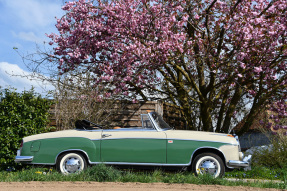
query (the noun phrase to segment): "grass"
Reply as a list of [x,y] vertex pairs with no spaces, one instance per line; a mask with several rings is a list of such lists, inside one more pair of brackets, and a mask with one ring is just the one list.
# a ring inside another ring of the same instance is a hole
[[279,169],[281,168],[270,168],[254,166],[251,171],[245,171],[240,169],[236,169],[230,172],[225,173],[225,178],[230,178],[249,179],[260,179],[273,180],[277,180],[286,181],[287,172],[287,168]]
[[63,175],[53,169],[43,168],[32,168],[9,172],[5,171],[0,171],[0,182],[12,182],[35,181],[86,181],[109,182],[133,182],[152,183],[156,182],[171,183],[184,183],[212,185],[217,184],[217,185],[234,186],[246,186],[268,188],[287,189],[286,175],[287,169],[274,169],[273,170],[257,167],[250,171],[237,170],[235,171],[226,173],[225,178],[233,177],[234,178],[252,178],[261,179],[280,180],[284,181],[283,183],[273,182],[263,183],[265,182],[248,182],[238,181],[234,182],[221,178],[214,178],[208,175],[196,176],[189,172],[174,172],[158,170],[150,171],[119,170],[109,166],[101,165],[96,165],[80,173],[67,176],[68,175]]

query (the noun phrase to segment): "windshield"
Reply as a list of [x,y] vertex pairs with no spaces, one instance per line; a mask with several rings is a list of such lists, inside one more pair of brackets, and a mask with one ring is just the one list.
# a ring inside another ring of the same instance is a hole
[[152,113],[151,114],[154,120],[160,129],[165,130],[173,129],[163,120],[163,118],[161,116],[154,112]]

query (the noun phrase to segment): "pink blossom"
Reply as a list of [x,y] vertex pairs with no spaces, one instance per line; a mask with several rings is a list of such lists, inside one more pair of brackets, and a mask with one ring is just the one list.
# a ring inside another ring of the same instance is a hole
[[253,96],[257,94],[256,93],[254,90],[249,90],[248,93]]
[[274,80],[278,79],[277,78],[277,76],[275,75],[270,77]]
[[105,93],[105,97],[108,98],[111,96],[111,93]]
[[240,65],[241,68],[245,69],[246,67],[246,65],[245,64],[241,62]]
[[[53,46],[53,59],[59,60],[58,67],[60,75],[78,70],[90,72],[95,78],[94,82],[95,86],[105,82],[111,83],[113,88],[111,95],[120,93],[130,95],[131,88],[126,83],[133,84],[137,87],[144,88],[148,87],[162,91],[159,87],[163,84],[169,84],[172,91],[177,89],[177,81],[185,81],[184,90],[188,92],[194,92],[196,98],[211,101],[223,98],[212,97],[213,93],[205,91],[224,92],[230,92],[227,97],[230,101],[237,86],[243,88],[240,103],[244,103],[246,97],[253,101],[258,92],[269,96],[267,101],[274,102],[272,108],[278,115],[285,115],[287,106],[277,101],[285,99],[287,79],[286,74],[287,67],[286,60],[287,51],[285,47],[287,36],[286,14],[281,14],[286,6],[286,0],[278,0],[268,10],[264,11],[270,1],[256,0],[240,1],[234,10],[234,2],[230,0],[224,1],[222,0],[212,4],[213,1],[188,1],[180,0],[176,1],[124,0],[110,1],[98,0],[96,5],[91,0],[68,1],[63,7],[66,14],[56,21],[57,34],[46,35],[52,40],[48,43]],[[208,15],[208,22],[206,22],[207,9],[211,5]],[[212,86],[216,86],[216,90],[209,90]],[[174,102],[181,103],[180,99]],[[199,83],[203,80],[204,84]]]
[[131,81],[132,78],[130,77],[132,76],[128,76],[124,78],[124,81]]
[[197,21],[200,17],[196,14],[194,17]]
[[262,67],[261,66],[259,67],[254,67],[254,71],[255,73],[259,73],[262,72]]

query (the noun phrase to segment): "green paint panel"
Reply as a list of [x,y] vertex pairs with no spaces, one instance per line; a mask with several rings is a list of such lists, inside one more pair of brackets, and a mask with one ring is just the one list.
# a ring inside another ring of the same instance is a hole
[[32,145],[31,143],[30,151],[33,152],[38,152],[40,149],[41,142],[39,141],[33,141]]
[[[34,156],[33,163],[45,163],[54,164],[58,154],[66,150],[82,150],[86,152],[91,162],[115,162],[138,163],[186,164],[190,163],[191,156],[195,150],[201,147],[207,147],[218,148],[226,143],[209,142],[186,140],[172,140],[172,143],[168,143],[168,140],[164,139],[106,139],[101,141],[99,140],[92,141],[86,138],[73,137],[75,138],[56,138],[33,141],[24,143],[21,154],[23,156]],[[99,149],[101,145],[103,149]]]
[[102,140],[101,147],[102,145],[101,152],[101,162],[119,162],[142,163],[166,163],[166,139],[111,139],[109,140]]
[[21,155],[24,156],[34,156],[32,163],[55,163],[56,158],[58,154],[66,150],[81,150],[85,151],[88,155],[89,159],[93,162],[95,161],[99,161],[99,155],[100,151],[99,142],[88,140],[90,139],[84,138],[75,137],[73,138],[59,138],[45,139],[39,140],[36,142],[40,142],[41,145],[39,151],[33,151],[32,149],[30,150],[31,146],[35,141],[25,143],[22,149]]
[[191,156],[195,150],[201,147],[209,147],[218,148],[226,143],[210,142],[199,141],[185,140],[173,140],[173,143],[167,143],[167,163],[170,164],[187,164],[190,162],[191,158]]

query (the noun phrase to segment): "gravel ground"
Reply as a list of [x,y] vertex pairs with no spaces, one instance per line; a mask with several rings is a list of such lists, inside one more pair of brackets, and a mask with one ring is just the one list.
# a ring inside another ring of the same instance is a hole
[[0,182],[0,190],[3,191],[64,191],[96,191],[94,190],[101,191],[167,191],[178,190],[176,191],[185,190],[208,191],[278,191],[278,189],[258,188],[238,186],[234,187],[227,186],[213,185],[206,185],[184,184],[177,184],[155,183],[128,183],[106,182],[102,183],[96,182]]

